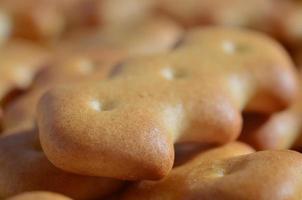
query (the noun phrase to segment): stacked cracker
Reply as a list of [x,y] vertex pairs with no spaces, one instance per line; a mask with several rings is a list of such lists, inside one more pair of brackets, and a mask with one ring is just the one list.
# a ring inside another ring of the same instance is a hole
[[[302,170],[301,139],[302,122],[300,118],[301,114],[300,74],[299,70],[302,35],[299,22],[301,7],[299,1],[283,0],[257,0],[249,2],[242,0],[191,0],[187,1],[157,0],[67,0],[62,1],[4,0],[0,2],[0,115],[1,125],[0,148],[0,198],[12,200],[56,199],[61,200],[126,199],[172,200],[185,199],[230,199],[270,200],[301,199]],[[280,16],[280,12],[285,13],[287,17]]]

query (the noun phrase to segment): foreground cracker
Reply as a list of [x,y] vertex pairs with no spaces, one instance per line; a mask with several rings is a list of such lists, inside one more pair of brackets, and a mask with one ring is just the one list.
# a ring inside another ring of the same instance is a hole
[[51,162],[58,167],[71,172],[99,176],[103,176],[134,180],[141,179],[159,179],[166,175],[173,165],[174,153],[173,143],[177,142],[226,143],[236,139],[241,129],[241,112],[245,110],[263,113],[270,113],[281,109],[287,106],[295,95],[296,89],[296,82],[292,63],[283,49],[275,42],[266,37],[253,32],[220,28],[207,28],[189,32],[185,37],[183,42],[170,52],[139,58],[125,64],[113,79],[101,82],[63,87],[51,90],[43,96],[38,106],[38,120],[41,143],[44,151]]
[[7,199],[8,200],[72,200],[71,198],[67,197],[64,196],[59,194],[48,192],[38,191],[34,191],[36,192],[29,192],[23,193]]
[[22,132],[7,136],[2,136],[0,140],[0,198],[6,198],[24,192],[29,191],[42,190],[56,192],[69,196],[75,199],[86,200],[101,198],[111,194],[120,188],[124,182],[121,181],[107,178],[83,176],[70,173],[61,170],[53,166],[47,159],[41,149],[37,134],[33,131]]
[[135,184],[127,190],[121,199],[130,200],[142,199],[149,200],[174,200],[178,199],[195,200],[199,199],[206,200],[272,200],[282,200],[286,199],[297,200],[302,198],[300,186],[302,182],[301,168],[302,160],[302,155],[296,152],[287,150],[281,151],[267,151],[252,153],[252,150],[239,143],[229,143],[231,144],[214,149],[209,150],[199,155],[193,160],[181,166],[176,168],[165,178],[159,181],[143,181]]

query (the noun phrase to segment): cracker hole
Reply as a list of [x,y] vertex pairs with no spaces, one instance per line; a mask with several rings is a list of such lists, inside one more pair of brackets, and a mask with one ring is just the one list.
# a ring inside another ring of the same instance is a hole
[[104,104],[103,105],[103,111],[109,111],[114,109],[115,107],[116,109],[117,103],[114,101],[108,101]]
[[222,168],[218,169],[215,171],[215,174],[217,178],[222,177],[224,177],[226,174],[224,169]]
[[119,73],[120,75],[122,71],[125,64],[124,62],[120,62],[116,64],[112,69],[109,76],[111,78],[119,75]]
[[116,106],[116,102],[112,101],[104,102],[102,102],[98,100],[94,99],[95,100],[91,100],[89,103],[90,108],[95,111],[98,112],[104,111],[108,111],[113,110]]
[[160,71],[161,75],[167,80],[170,80],[183,78],[187,75],[186,74],[183,70],[176,70],[169,67],[166,67],[160,70],[162,71]]
[[225,168],[225,166],[224,166],[219,162],[221,161],[214,161],[211,165],[206,168],[202,170],[202,173],[208,178],[212,178],[210,179],[215,178],[213,179],[221,178],[227,175]]
[[235,53],[238,52],[244,52],[248,50],[248,48],[247,47],[243,45],[239,45],[230,40],[226,40],[222,42],[222,48],[225,53],[230,54],[230,55]]
[[96,111],[99,112],[102,110],[102,103],[100,101],[96,100],[93,100],[89,102],[89,105],[91,109]]
[[184,43],[185,42],[185,38],[186,37],[183,36],[179,37],[179,38],[172,47],[172,49],[177,49],[181,47]]
[[229,40],[225,40],[224,42],[223,40],[222,47],[224,52],[228,54],[234,54],[236,50],[236,46],[235,43]]

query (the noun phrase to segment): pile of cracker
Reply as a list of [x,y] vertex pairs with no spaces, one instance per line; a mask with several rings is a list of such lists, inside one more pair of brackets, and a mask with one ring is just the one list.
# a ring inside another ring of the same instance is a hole
[[302,50],[302,1],[293,0],[42,0],[0,0],[0,199],[7,200],[258,200],[302,200],[302,113]]

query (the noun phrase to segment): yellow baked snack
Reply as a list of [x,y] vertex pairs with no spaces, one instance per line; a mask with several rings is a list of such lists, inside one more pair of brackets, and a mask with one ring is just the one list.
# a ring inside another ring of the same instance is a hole
[[300,167],[302,162],[302,157],[300,153],[286,150],[281,151],[265,151],[253,153],[253,150],[241,143],[231,143],[224,146],[212,149],[200,154],[191,161],[181,166],[174,168],[168,176],[158,181],[143,181],[136,183],[126,191],[120,199],[127,200],[138,200],[142,199],[149,200],[166,200],[186,199],[191,200],[195,199],[212,200],[234,200],[265,200],[270,199],[281,200],[288,199],[297,200],[302,198],[300,187],[302,179],[300,171]]
[[40,190],[60,193],[75,199],[83,200],[87,200],[106,197],[121,188],[124,181],[106,178],[83,176],[70,173],[61,170],[52,165],[45,156],[40,146],[38,136],[36,130],[26,130],[6,136],[2,136],[0,139],[0,198],[7,198],[23,192]]
[[250,111],[262,113],[271,113],[287,107],[295,97],[296,91],[296,85],[295,72],[291,61],[282,47],[272,40],[258,33],[241,30],[214,27],[194,30],[188,32],[181,43],[169,52],[132,59],[121,66],[118,73],[110,80],[89,83],[55,88],[46,93],[42,98],[38,106],[38,118],[39,132],[42,146],[48,159],[58,167],[75,173],[132,180],[151,179],[159,179],[167,175],[173,165],[174,155],[173,144],[186,142],[213,143],[223,144],[235,140],[240,133],[242,120],[241,111]]

